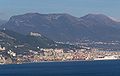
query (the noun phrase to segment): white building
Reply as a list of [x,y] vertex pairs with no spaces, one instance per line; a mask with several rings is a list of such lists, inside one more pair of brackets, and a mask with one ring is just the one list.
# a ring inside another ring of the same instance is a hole
[[31,32],[30,35],[33,36],[40,36],[41,38],[41,34],[35,32]]

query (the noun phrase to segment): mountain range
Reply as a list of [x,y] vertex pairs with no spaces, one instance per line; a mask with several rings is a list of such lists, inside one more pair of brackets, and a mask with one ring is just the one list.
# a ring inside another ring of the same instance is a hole
[[116,21],[109,17],[105,15],[101,14],[88,14],[82,17],[75,17],[69,14],[64,13],[58,14],[49,14],[31,13],[27,13],[25,14],[13,16],[9,19],[9,21],[2,25],[1,28],[1,29],[5,28],[9,30],[16,31],[14,32],[20,33],[24,35],[26,35],[30,33],[31,32],[38,32],[46,37],[47,37],[52,40],[57,41],[68,42],[66,41],[74,42],[78,42],[82,40],[90,40],[103,41],[120,40],[120,22]]

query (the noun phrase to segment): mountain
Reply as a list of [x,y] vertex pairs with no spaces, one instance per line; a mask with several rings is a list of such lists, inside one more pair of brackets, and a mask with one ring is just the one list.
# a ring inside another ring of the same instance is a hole
[[38,32],[47,37],[55,41],[67,41],[74,42],[82,40],[90,39],[91,40],[120,40],[120,34],[119,36],[120,30],[120,22],[118,22],[107,16],[102,14],[89,14],[79,18],[65,13],[61,14],[47,14],[31,13],[27,13],[22,15],[12,16],[7,23],[1,26],[1,28],[6,28],[22,34],[27,34],[31,32]]
[[120,27],[120,21],[119,23],[116,19],[116,21],[111,18],[113,17],[109,17],[103,14],[90,14],[86,15],[80,18],[81,20],[85,20],[82,22],[86,22],[88,26],[89,23],[89,27],[94,26],[104,26],[102,27],[107,26],[116,27],[116,28]]
[[89,31],[89,34],[91,35],[88,35],[90,39],[99,40],[106,40],[104,41],[109,40],[119,40],[120,36],[119,37],[120,29],[120,23],[113,20],[109,17],[106,16],[102,14],[89,14],[80,18],[80,24],[78,25],[84,25],[85,26],[87,30],[85,31]]

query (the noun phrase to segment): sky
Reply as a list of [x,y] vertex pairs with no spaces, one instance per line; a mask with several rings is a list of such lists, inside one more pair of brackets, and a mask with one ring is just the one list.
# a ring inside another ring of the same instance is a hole
[[35,13],[37,12],[42,14],[55,13],[67,13],[77,17],[80,17],[90,13],[94,13],[105,14],[105,15],[113,17],[120,20],[120,8],[119,10],[120,4],[120,0],[0,0],[0,19],[8,20],[11,16],[16,15],[28,13]]

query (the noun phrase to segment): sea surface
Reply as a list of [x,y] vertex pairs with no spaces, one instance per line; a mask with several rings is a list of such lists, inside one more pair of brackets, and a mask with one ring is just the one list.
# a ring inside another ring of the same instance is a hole
[[33,63],[21,64],[17,65],[19,64],[5,65],[0,65],[0,76],[120,76],[120,60],[112,60],[110,61],[79,61],[63,62],[49,62]]

